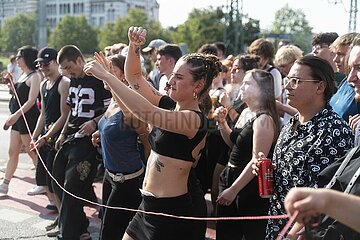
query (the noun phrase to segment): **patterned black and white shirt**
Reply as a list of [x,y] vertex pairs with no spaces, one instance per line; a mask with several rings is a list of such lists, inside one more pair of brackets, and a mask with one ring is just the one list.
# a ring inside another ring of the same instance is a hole
[[[273,155],[273,162],[276,166],[274,173],[274,179],[275,185],[274,194],[270,200],[269,215],[279,215],[286,214],[283,204],[286,195],[292,187],[317,187],[318,181],[318,174],[326,167],[339,158],[345,155],[346,151],[352,147],[354,138],[349,125],[332,110],[331,106],[327,105],[323,110],[318,113],[310,120],[302,124],[298,122],[299,114],[295,115],[283,128],[279,136]],[[289,219],[269,219],[266,231],[267,239],[275,239],[286,224]]]

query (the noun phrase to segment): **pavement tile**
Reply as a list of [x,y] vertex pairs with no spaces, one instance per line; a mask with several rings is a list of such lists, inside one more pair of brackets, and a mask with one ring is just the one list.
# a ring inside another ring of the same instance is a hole
[[24,221],[33,217],[32,215],[23,213],[21,212],[8,209],[0,209],[0,219],[7,221],[9,221],[13,223],[18,223]]

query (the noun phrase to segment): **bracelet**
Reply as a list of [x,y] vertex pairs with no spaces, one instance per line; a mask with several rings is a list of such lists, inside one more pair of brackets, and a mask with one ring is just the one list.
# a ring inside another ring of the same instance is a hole
[[144,132],[142,133],[138,133],[138,135],[139,137],[144,136],[148,134],[148,132]]

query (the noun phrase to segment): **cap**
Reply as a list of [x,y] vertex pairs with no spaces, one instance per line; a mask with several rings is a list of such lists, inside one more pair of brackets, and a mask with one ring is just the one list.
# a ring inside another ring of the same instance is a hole
[[55,49],[46,47],[40,50],[35,61],[36,62],[46,62],[46,63],[51,61],[52,60],[56,60],[57,58],[57,51]]
[[148,52],[155,48],[156,49],[157,49],[161,46],[167,44],[164,40],[160,39],[155,39],[151,41],[148,46],[141,50],[144,52]]

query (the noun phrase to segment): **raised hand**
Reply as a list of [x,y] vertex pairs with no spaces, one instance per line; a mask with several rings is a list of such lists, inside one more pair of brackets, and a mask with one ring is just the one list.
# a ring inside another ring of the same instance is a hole
[[146,29],[145,29],[141,27],[135,27],[133,26],[129,28],[128,33],[128,37],[131,45],[132,44],[138,46],[139,46],[143,45],[146,41],[146,37],[147,33]]
[[94,55],[94,60],[98,62],[98,63],[102,65],[105,70],[113,74],[114,74],[113,67],[111,62],[110,59],[109,59],[100,51],[99,53],[95,52]]
[[84,72],[88,75],[93,76],[101,80],[102,80],[106,79],[107,73],[108,71],[104,68],[103,64],[98,62],[97,60],[93,60],[93,61],[86,63],[84,67]]

